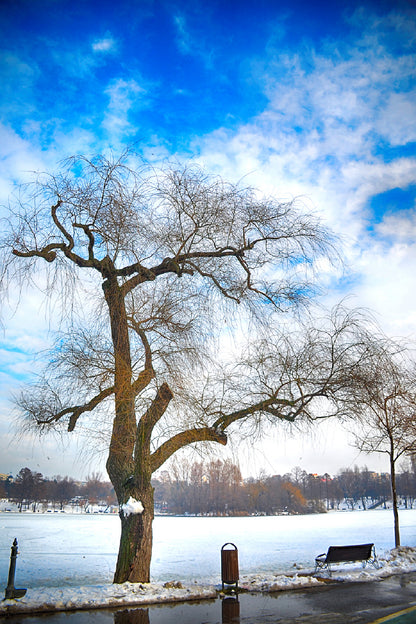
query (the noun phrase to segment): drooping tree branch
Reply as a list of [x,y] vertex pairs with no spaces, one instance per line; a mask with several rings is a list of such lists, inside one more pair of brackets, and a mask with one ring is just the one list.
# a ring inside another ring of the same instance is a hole
[[86,412],[92,411],[96,407],[106,398],[110,396],[114,393],[114,387],[109,387],[101,392],[92,399],[86,404],[84,406],[80,406],[73,410],[69,421],[68,428],[68,432],[73,431],[76,425],[78,419],[80,415]]
[[[50,425],[61,420],[66,416],[70,415],[68,426],[68,430],[69,432],[73,431],[80,416],[84,413],[92,411],[95,408],[103,401],[114,393],[114,387],[112,386],[101,391],[86,403],[82,405],[78,405],[67,407],[50,415],[46,418],[42,418],[42,405],[38,406],[35,414],[34,410],[28,409],[27,405],[25,409],[29,413],[31,413],[38,426]],[[24,406],[25,401],[21,400]]]

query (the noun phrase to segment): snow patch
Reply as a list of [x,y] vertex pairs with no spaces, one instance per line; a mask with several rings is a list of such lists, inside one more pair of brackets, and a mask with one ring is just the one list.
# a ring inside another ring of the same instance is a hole
[[334,582],[352,582],[377,581],[392,575],[416,571],[416,548],[404,546],[393,549],[384,556],[378,556],[379,568],[368,565],[363,568],[361,563],[333,564],[331,576],[328,572],[321,572],[315,575],[312,570],[291,575],[279,574],[265,574],[243,575],[240,580],[240,587],[246,590],[254,592],[272,592],[321,585],[329,581]]
[[134,515],[143,513],[144,509],[142,502],[137,500],[130,496],[127,502],[121,505],[120,509],[124,516],[126,517],[130,515]]
[[105,607],[130,606],[147,604],[164,603],[193,600],[211,599],[216,597],[216,593],[213,588],[197,586],[183,587],[181,583],[173,581],[164,585],[159,584],[131,583],[116,584],[100,586],[69,587],[61,588],[44,588],[28,589],[26,596],[19,600],[3,600],[0,604],[0,616],[15,613],[26,613],[68,611],[83,609],[92,609]]
[[273,592],[286,590],[297,589],[314,586],[323,586],[323,580],[316,578],[310,574],[301,575],[295,574],[293,576],[289,576],[282,574],[258,574],[256,575],[246,575],[241,578],[240,583],[240,587],[246,591],[257,592]]

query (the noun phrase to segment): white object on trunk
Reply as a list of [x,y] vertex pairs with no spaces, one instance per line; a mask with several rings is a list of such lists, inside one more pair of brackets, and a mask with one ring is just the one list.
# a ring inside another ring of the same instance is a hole
[[130,497],[127,502],[121,505],[121,510],[124,516],[134,515],[137,514],[141,514],[144,510],[142,502],[137,500],[132,497]]

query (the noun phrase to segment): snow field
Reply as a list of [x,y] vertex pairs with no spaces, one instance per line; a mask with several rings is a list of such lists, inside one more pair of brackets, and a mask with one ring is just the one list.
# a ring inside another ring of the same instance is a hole
[[393,550],[392,510],[376,510],[363,512],[341,512],[307,516],[289,516],[234,518],[156,517],[154,528],[154,545],[150,584],[134,584],[112,585],[112,576],[116,560],[119,537],[119,520],[117,516],[95,515],[0,513],[0,576],[6,587],[11,546],[14,538],[18,538],[19,552],[17,560],[15,586],[27,588],[27,593],[23,599],[0,601],[0,615],[16,612],[25,613],[136,605],[213,598],[221,588],[220,551],[222,544],[231,541],[237,545],[239,553],[240,587],[246,590],[269,592],[316,586],[328,581],[327,575],[321,580],[313,575],[315,557],[332,545],[374,542],[381,567],[377,570],[370,565],[363,569],[360,563],[333,566],[332,581],[375,581],[393,574],[416,571],[416,510],[400,511],[402,542],[406,546]]

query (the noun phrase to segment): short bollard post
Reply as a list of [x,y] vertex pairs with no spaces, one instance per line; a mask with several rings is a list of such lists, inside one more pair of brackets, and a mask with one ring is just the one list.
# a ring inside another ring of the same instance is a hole
[[18,589],[14,587],[14,583],[16,567],[16,562],[18,551],[17,539],[15,537],[13,544],[11,548],[10,565],[9,570],[8,583],[5,592],[5,600],[10,599],[14,599],[23,597],[26,593],[28,589]]
[[[222,585],[222,589],[224,589],[224,584],[231,585],[235,585],[238,590],[239,573],[238,556],[238,550],[236,546],[232,543],[227,543],[222,546],[221,551],[221,567]],[[229,546],[233,546],[234,550],[226,549],[224,548],[229,545]]]

